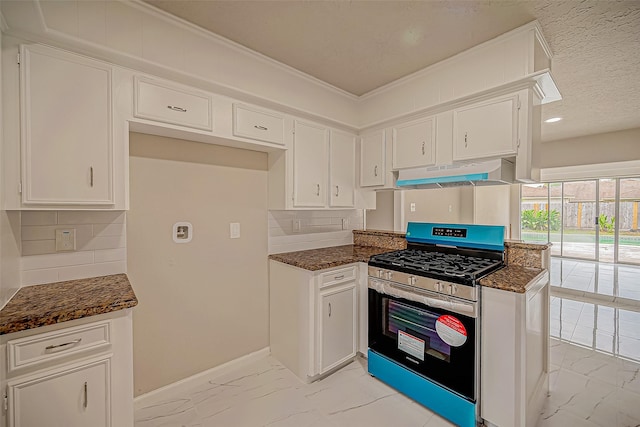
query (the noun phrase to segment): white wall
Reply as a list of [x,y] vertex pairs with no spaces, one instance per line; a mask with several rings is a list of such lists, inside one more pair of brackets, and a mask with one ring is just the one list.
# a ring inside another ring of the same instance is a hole
[[[133,312],[134,342],[134,384],[136,396],[219,365],[268,346],[267,201],[267,154],[161,137],[131,133],[130,159],[131,203],[127,216],[127,235],[128,275],[140,302]],[[193,238],[190,243],[178,244],[172,240],[172,225],[180,220],[193,224]],[[230,222],[240,222],[240,239],[229,239]]]
[[540,143],[537,150],[533,154],[533,164],[541,168],[609,163],[633,160],[640,160],[640,127],[621,131],[598,134]]
[[394,229],[394,191],[379,191],[375,193],[376,199],[376,209],[368,210],[366,212],[366,228],[370,230],[386,230],[390,231]]
[[[404,231],[408,222],[461,223],[473,223],[473,187],[468,187],[457,187],[437,189],[405,190],[404,201]],[[411,203],[415,203],[416,208],[415,212],[411,212]]]
[[[505,238],[512,238],[512,230],[519,229],[519,222],[515,224],[511,223],[511,185],[496,185],[494,186],[487,186],[475,187],[473,196],[474,202],[474,224],[493,225],[505,226]],[[515,202],[519,203],[519,199]]]

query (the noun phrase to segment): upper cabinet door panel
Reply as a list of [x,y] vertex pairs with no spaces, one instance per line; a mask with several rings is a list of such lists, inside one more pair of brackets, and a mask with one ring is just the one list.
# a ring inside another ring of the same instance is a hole
[[22,46],[21,83],[21,120],[23,204],[94,205],[114,205],[113,184],[113,150],[111,89],[112,81],[112,68],[106,64],[77,55],[37,45]]
[[294,207],[326,207],[328,159],[328,132],[326,128],[318,125],[295,121],[295,131],[293,152],[294,156],[293,160],[294,172],[293,176],[294,194]]
[[430,166],[435,164],[435,150],[436,146],[435,142],[436,134],[435,117],[429,117],[421,120],[400,125],[393,128],[393,169],[399,169],[426,166]]
[[207,93],[161,81],[143,77],[135,76],[134,116],[141,118],[208,131],[213,131],[212,97]]
[[266,111],[240,104],[233,104],[233,134],[236,136],[284,145],[284,116],[276,113]]
[[330,207],[354,207],[355,178],[355,136],[337,131],[331,131],[330,148]]
[[454,135],[453,160],[468,160],[516,155],[518,146],[518,95],[495,99],[467,106],[454,110]]
[[385,184],[385,134],[383,129],[372,133],[366,134],[361,137],[361,154],[360,187],[377,186],[381,186]]

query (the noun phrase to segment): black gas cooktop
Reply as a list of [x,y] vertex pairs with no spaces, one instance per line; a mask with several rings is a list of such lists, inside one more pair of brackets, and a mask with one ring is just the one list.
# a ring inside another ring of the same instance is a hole
[[467,281],[474,282],[485,275],[503,266],[502,258],[496,256],[488,257],[475,251],[466,253],[462,251],[438,251],[408,248],[408,249],[385,253],[373,256],[369,262],[370,266],[378,267],[428,277],[446,279],[458,278]]

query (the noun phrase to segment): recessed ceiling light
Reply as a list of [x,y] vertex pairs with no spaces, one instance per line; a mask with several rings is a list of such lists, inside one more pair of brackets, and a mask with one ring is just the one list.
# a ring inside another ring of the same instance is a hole
[[546,120],[545,119],[545,123],[552,123],[557,122],[563,119],[560,117],[552,117],[554,118],[550,118]]

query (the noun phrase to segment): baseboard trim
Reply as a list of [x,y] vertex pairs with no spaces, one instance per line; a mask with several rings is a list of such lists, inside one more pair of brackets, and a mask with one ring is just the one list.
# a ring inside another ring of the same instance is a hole
[[175,396],[191,388],[197,384],[212,379],[244,365],[248,364],[266,357],[270,354],[270,346],[230,361],[223,364],[159,388],[138,396],[134,398],[134,410],[136,410]]

